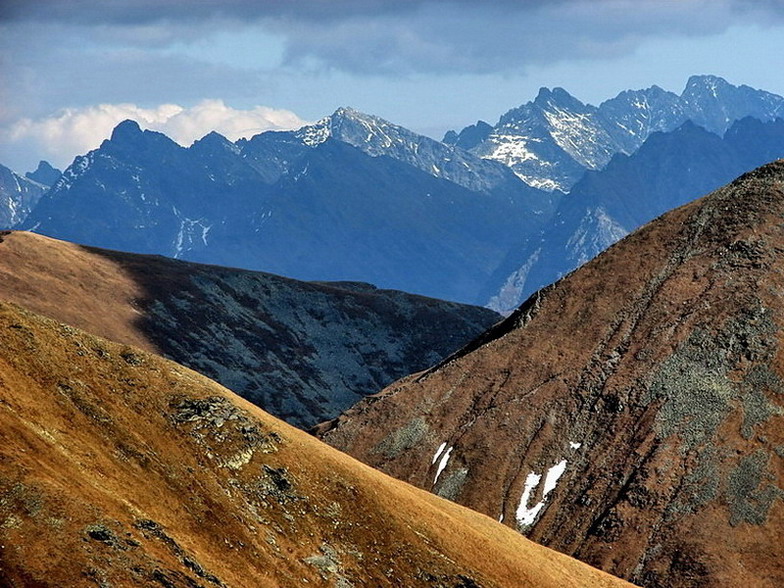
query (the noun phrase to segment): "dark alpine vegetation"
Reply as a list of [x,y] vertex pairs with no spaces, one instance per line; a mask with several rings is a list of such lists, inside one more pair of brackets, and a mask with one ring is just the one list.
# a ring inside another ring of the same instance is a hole
[[784,97],[703,74],[689,79],[681,95],[655,87],[623,92],[595,107],[559,88],[542,88],[533,100],[510,110],[494,125],[481,120],[436,140],[348,106],[294,131],[267,131],[234,142],[213,131],[186,147],[132,119],[120,123],[98,148],[78,156],[63,172],[44,161],[26,173],[0,168],[0,586],[162,586],[178,588],[268,586],[605,587],[784,586],[784,124]]

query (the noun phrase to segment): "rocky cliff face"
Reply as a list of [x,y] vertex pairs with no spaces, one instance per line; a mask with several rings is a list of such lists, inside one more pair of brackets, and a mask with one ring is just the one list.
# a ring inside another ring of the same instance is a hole
[[[715,134],[723,135],[735,121],[750,116],[764,122],[784,116],[784,97],[743,85],[736,87],[716,75],[691,76],[680,96],[655,86],[640,90],[627,90],[597,106],[583,103],[562,88],[543,88],[534,100],[507,112],[491,130],[485,129],[478,124],[467,128],[459,135],[453,132],[446,137],[455,144],[461,135],[480,138],[471,142],[470,151],[476,155],[508,165],[529,185],[548,190],[569,191],[587,170],[601,170],[616,153],[633,154],[653,133],[673,131],[689,120]],[[481,135],[473,130],[481,127]]]
[[784,162],[779,161],[747,174],[706,197],[667,214],[629,236],[562,281],[535,294],[508,319],[435,368],[392,385],[319,429],[322,439],[384,471],[493,517],[540,542],[639,584],[649,587],[767,585],[784,584],[781,538],[784,533],[784,338],[784,260]]
[[0,301],[0,583],[4,586],[159,586],[185,588],[340,586],[551,587],[570,585],[610,587],[625,583],[531,542],[487,518],[378,473],[261,411],[205,377],[174,363],[132,347],[112,343]]
[[46,191],[47,186],[37,181],[20,175],[5,166],[0,165],[0,229],[10,228],[25,220]]
[[431,365],[463,345],[500,317],[485,309],[441,301],[355,283],[306,283],[267,274],[87,248],[19,231],[3,235],[0,245],[0,299],[26,305],[41,313],[114,340],[159,352],[212,378],[271,413],[304,428],[331,417],[398,378]]
[[718,188],[744,172],[784,156],[784,120],[764,122],[748,117],[733,124],[722,137],[688,122],[672,132],[653,134],[632,156],[616,155],[604,169],[587,173],[561,202],[553,218],[541,232],[512,248],[489,282],[486,296],[487,306],[503,313],[509,313],[537,290],[555,281],[594,257],[622,237],[665,212]]

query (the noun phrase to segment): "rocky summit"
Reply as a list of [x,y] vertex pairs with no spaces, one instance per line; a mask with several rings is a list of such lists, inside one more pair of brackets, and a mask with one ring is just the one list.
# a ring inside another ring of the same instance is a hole
[[560,282],[535,294],[507,319],[437,367],[398,382],[318,430],[327,442],[390,474],[486,514],[537,541],[645,587],[784,585],[784,362],[784,256],[784,160],[746,174],[708,196],[677,209],[638,230]]
[[164,355],[211,377],[245,398],[293,424],[306,427],[335,416],[367,394],[373,393],[395,380],[441,360],[501,318],[490,310],[386,290],[359,283],[306,283],[269,274],[195,264],[160,257],[130,254],[84,247],[26,232],[0,232],[0,299],[21,304],[47,316],[119,342],[138,346]]
[[624,582],[529,541],[491,519],[378,473],[278,420],[197,373],[133,347],[115,344],[5,303],[0,303],[0,582],[8,587],[119,586],[250,588],[318,586],[504,587],[623,586]]
[[378,118],[344,108],[314,124],[292,132],[267,132],[232,143],[214,131],[185,149],[161,133],[143,130],[132,120],[121,122],[99,148],[76,158],[25,219],[13,227],[87,245],[134,252],[158,254],[191,261],[266,271],[303,280],[352,280],[449,300],[474,303],[489,276],[520,235],[538,231],[552,212],[558,197],[529,187],[507,167],[422,136]]
[[734,122],[748,116],[767,122],[784,115],[784,97],[743,85],[736,86],[717,76],[699,75],[690,77],[682,93],[678,95],[655,86],[640,90],[627,90],[597,106],[583,103],[562,88],[542,88],[535,99],[507,112],[493,128],[481,121],[458,134],[452,131],[445,136],[445,142],[463,146],[477,156],[507,164],[528,184],[542,189],[569,191],[587,170],[601,170],[616,153],[632,154],[654,133],[672,131],[688,121],[722,136]]
[[602,171],[588,171],[561,202],[554,216],[538,234],[513,247],[490,281],[485,300],[487,306],[505,314],[511,312],[533,293],[572,271],[632,231],[662,214],[716,189],[743,173],[784,156],[784,119],[765,122],[748,116],[732,125],[721,137],[689,121],[674,131],[653,133],[635,153],[629,156],[617,154]]

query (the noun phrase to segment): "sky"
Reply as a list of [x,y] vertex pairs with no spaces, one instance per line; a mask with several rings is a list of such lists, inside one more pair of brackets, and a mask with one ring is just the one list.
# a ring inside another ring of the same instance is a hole
[[535,98],[539,88],[561,86],[581,100],[596,105],[623,90],[658,86],[680,93],[691,74],[716,74],[737,85],[744,84],[784,95],[784,0],[115,0],[0,0],[0,163],[20,172],[32,170],[41,158],[63,168],[77,156],[97,147],[118,122],[130,117],[146,128],[162,131],[185,146],[214,129],[233,140],[271,129],[291,129],[326,116],[341,106],[351,106],[440,140],[447,129],[460,129],[481,119],[494,124],[504,112]]

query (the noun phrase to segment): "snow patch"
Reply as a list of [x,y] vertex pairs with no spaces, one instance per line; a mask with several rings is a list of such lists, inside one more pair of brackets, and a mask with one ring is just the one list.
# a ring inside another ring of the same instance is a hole
[[542,477],[531,471],[526,478],[524,490],[519,503],[516,513],[516,519],[518,523],[523,526],[530,526],[534,521],[544,506],[544,501],[541,501],[531,508],[527,506],[532,493],[538,485]]
[[449,460],[454,447],[450,446],[443,455],[438,465],[436,474],[434,480],[433,485],[435,486],[439,477],[445,468]]
[[314,147],[324,142],[331,137],[331,117],[327,116],[318,121],[312,125],[303,127],[297,134],[305,145],[312,147]]
[[546,475],[543,490],[543,499],[556,487],[558,481],[566,469],[567,461],[563,460],[549,469]]
[[183,254],[193,249],[199,239],[205,247],[208,245],[207,237],[212,225],[206,223],[206,219],[202,218],[196,219],[191,219],[186,217],[182,217],[179,211],[176,207],[172,207],[174,214],[180,221],[180,226],[174,244],[175,252],[173,256],[176,259],[180,259]]
[[575,450],[579,449],[582,445],[582,443],[576,442],[570,442],[569,444],[571,449]]
[[443,442],[438,448],[433,457],[430,465],[435,464],[435,463],[439,457],[446,447],[447,443]]
[[547,470],[542,490],[542,499],[531,507],[528,506],[534,494],[542,479],[542,475],[531,472],[526,477],[524,488],[516,513],[516,519],[519,526],[526,527],[532,525],[545,506],[547,500],[547,496],[555,489],[559,480],[565,471],[567,464],[567,460],[563,460]]

